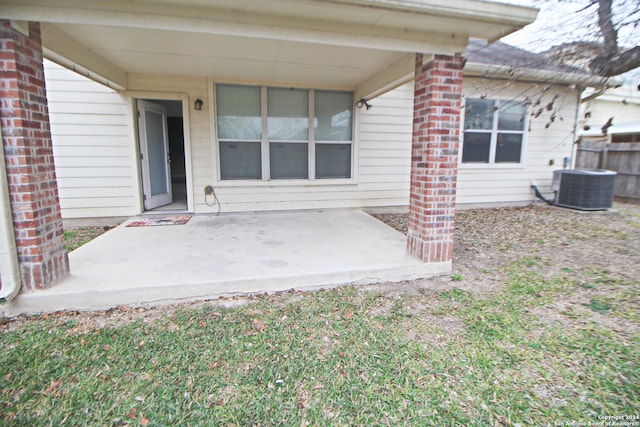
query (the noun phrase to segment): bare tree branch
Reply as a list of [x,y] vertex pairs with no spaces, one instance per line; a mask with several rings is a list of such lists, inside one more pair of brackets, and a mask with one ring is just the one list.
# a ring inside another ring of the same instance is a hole
[[606,77],[615,76],[636,68],[640,66],[640,45],[618,54],[614,54],[612,57],[605,57],[599,56],[590,61],[589,67],[595,74]]
[[589,67],[595,74],[607,77],[619,75],[640,66],[640,46],[620,52],[618,46],[618,34],[612,20],[612,0],[598,0],[598,22],[604,41],[600,54],[595,58],[589,62]]
[[605,57],[611,57],[617,54],[617,31],[614,26],[612,20],[612,0],[599,0],[598,17],[598,23],[602,33],[604,40],[602,56]]

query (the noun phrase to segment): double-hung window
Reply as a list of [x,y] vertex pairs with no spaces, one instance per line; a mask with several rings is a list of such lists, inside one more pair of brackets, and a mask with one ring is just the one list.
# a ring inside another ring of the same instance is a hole
[[466,99],[464,122],[464,134],[462,158],[462,163],[482,163],[487,164],[510,163],[522,163],[526,115],[526,108],[524,104],[519,102],[482,99]]
[[225,180],[280,180],[347,179],[352,177],[353,127],[353,96],[352,92],[292,88],[249,86],[230,84],[216,84],[217,133],[220,161],[220,179]]

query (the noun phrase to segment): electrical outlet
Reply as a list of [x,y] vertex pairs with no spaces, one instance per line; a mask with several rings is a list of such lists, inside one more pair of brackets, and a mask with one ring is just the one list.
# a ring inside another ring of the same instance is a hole
[[208,185],[204,187],[204,194],[207,195],[212,195],[214,190],[213,191],[213,187],[210,185]]

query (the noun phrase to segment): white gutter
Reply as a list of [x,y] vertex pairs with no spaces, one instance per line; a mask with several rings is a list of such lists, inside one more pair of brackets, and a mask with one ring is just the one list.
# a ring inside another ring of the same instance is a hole
[[576,108],[573,130],[573,142],[571,152],[571,160],[570,169],[576,169],[578,146],[578,130],[580,115],[580,110],[581,98],[584,92],[584,88],[580,88],[577,93]]
[[[10,199],[3,144],[0,144],[0,278],[1,282],[0,295],[0,302],[7,302],[11,300],[19,293],[21,285],[20,270],[18,261],[17,252]],[[0,142],[2,139],[2,130],[0,126]]]
[[542,82],[547,83],[575,85],[581,87],[616,87],[621,83],[616,79],[597,76],[566,72],[523,68],[513,68],[509,66],[467,62],[464,68],[464,73],[465,77],[481,77],[489,79],[510,79],[522,82]]

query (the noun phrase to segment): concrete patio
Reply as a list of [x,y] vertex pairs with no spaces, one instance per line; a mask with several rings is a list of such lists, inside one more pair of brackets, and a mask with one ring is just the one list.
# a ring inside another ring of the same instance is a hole
[[19,295],[13,302],[0,307],[0,311],[9,316],[25,313],[37,313],[64,310],[92,310],[124,305],[164,304],[242,294],[338,286],[344,284],[364,284],[388,281],[399,281],[432,276],[450,271],[450,263],[423,263],[406,254],[406,237],[360,210],[328,210],[224,215],[218,216],[196,215],[185,225],[127,227],[128,221],[69,254],[72,274],[50,289]]

